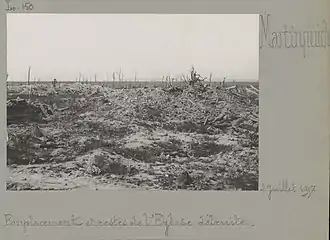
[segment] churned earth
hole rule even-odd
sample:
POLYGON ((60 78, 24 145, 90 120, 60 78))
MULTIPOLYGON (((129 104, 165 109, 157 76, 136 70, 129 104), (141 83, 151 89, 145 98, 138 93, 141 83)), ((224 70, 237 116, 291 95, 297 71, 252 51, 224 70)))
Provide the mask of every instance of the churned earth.
POLYGON ((258 190, 258 144, 259 140, 258 127, 259 121, 258 88, 251 86, 207 86, 196 88, 191 86, 177 87, 159 87, 114 89, 108 86, 73 83, 62 85, 54 89, 51 85, 41 84, 18 86, 8 86, 7 93, 7 190, 74 190, 87 188, 92 189, 129 189, 172 190, 176 189, 176 180, 185 170, 193 180, 184 189, 191 190, 258 190))

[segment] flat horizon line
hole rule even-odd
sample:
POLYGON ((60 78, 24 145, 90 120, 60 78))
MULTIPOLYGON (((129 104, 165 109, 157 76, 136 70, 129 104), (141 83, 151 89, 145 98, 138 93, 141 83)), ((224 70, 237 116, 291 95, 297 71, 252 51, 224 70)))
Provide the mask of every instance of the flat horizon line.
MULTIPOLYGON (((184 82, 186 81, 178 80, 171 81, 165 80, 123 80, 124 81, 116 80, 96 80, 98 81, 90 80, 86 81, 66 80, 60 80, 56 79, 58 83, 59 82, 63 82, 82 83, 87 83, 85 82, 92 83, 102 83, 121 82, 164 82, 162 83, 171 82, 184 82)), ((227 80, 224 82, 259 82, 259 80, 227 80)), ((31 83, 52 82, 53 80, 30 80, 30 84, 31 83)), ((28 82, 25 79, 24 81, 20 80, 9 80, 5 82, 9 82, 26 83, 28 82)), ((218 80, 212 80, 211 82, 220 82, 224 81, 220 79, 218 80)), ((210 82, 208 79, 203 82, 210 82)))

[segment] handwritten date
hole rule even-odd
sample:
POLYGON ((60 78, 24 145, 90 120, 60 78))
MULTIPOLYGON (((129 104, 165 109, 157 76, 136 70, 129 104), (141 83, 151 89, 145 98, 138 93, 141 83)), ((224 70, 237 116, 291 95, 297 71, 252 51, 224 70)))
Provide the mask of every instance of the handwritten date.
POLYGON ((272 193, 276 192, 289 193, 298 193, 303 197, 305 197, 309 199, 313 197, 312 196, 316 191, 316 185, 308 184, 302 184, 298 185, 294 183, 289 183, 289 181, 287 180, 281 180, 278 185, 266 184, 261 184, 260 192, 267 192, 270 201, 272 197, 272 193))

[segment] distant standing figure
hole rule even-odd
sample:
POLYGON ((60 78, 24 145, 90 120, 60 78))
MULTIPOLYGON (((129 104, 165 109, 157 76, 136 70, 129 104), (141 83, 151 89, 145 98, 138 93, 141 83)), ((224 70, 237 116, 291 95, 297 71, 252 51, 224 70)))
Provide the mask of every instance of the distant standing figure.
POLYGON ((55 89, 57 81, 55 78, 53 81, 53 86, 55 89))

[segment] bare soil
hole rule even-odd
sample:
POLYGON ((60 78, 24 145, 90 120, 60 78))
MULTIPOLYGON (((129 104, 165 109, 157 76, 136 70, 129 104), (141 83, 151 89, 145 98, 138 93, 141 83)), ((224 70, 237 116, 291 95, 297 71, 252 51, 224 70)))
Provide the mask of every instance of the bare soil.
POLYGON ((49 84, 37 84, 30 86, 8 86, 7 93, 7 190, 70 190, 87 188, 94 189, 115 189, 170 190, 177 189, 176 180, 184 171, 188 172, 193 182, 183 188, 190 190, 258 190, 258 185, 259 105, 257 95, 247 90, 248 86, 226 87, 205 86, 201 89, 192 87, 157 87, 126 89, 113 89, 107 86, 72 83, 64 84, 55 89, 49 84))

